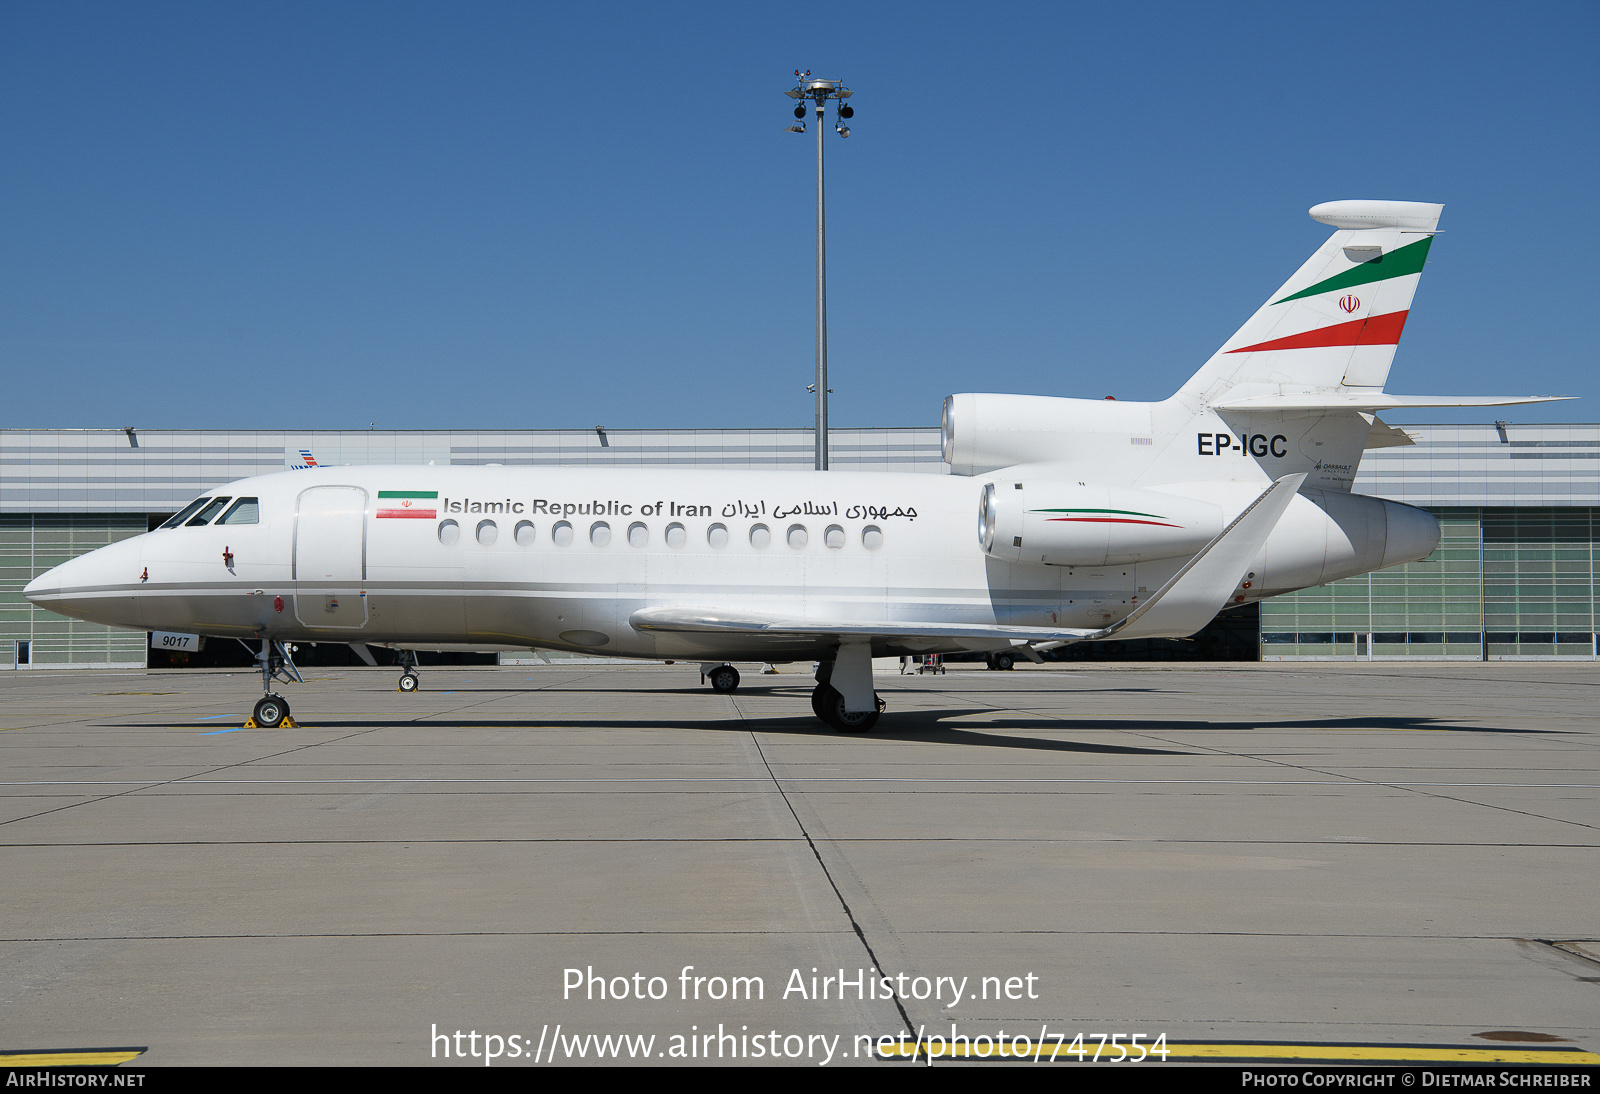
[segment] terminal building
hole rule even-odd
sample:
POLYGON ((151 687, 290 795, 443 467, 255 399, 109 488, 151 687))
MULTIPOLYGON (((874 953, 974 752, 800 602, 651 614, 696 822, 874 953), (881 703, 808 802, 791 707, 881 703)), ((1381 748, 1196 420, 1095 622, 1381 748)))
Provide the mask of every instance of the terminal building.
MULTIPOLYGON (((1499 424, 1398 426, 1414 442, 1368 451, 1354 490, 1426 508, 1439 517, 1443 540, 1431 557, 1417 562, 1231 610, 1192 642, 1153 640, 1067 647, 1069 657, 1269 659, 1596 659, 1596 538, 1600 499, 1600 425, 1499 424)), ((20 592, 33 577, 80 553, 152 529, 198 494, 230 480, 301 467, 380 464, 564 465, 804 470, 812 467, 812 430, 596 430, 274 431, 0 429, 0 670, 71 666, 134 667, 155 663, 148 635, 65 619, 29 605, 20 592)), ((837 469, 947 474, 938 427, 830 430, 830 464, 837 469)))

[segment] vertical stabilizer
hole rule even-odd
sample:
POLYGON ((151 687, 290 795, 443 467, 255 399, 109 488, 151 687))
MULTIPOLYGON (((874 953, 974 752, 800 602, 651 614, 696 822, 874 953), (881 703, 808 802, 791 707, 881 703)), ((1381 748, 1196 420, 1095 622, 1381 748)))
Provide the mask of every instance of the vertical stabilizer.
POLYGON ((1310 216, 1337 229, 1315 254, 1246 322, 1180 390, 1179 395, 1208 404, 1229 398, 1351 390, 1382 390, 1443 208, 1440 204, 1392 201, 1335 201, 1312 207, 1310 216))

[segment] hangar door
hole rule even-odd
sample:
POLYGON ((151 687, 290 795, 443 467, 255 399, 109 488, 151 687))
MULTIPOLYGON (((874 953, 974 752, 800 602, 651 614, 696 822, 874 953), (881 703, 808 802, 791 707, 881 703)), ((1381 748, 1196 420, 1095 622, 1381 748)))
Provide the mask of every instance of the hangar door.
POLYGON ((299 494, 296 513, 293 576, 296 582, 295 615, 302 624, 313 628, 354 629, 366 626, 366 525, 367 491, 357 487, 325 486, 311 488, 299 494))

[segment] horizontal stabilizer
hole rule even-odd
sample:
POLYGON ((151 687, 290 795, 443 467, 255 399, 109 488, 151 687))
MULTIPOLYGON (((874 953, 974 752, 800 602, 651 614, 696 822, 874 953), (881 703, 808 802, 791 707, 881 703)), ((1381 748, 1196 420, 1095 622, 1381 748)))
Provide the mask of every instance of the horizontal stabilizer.
POLYGON ((1366 451, 1385 448, 1408 446, 1415 446, 1416 441, 1411 434, 1389 425, 1373 415, 1368 435, 1363 447, 1366 451))
POLYGON ((1576 398, 1568 396, 1411 396, 1374 392, 1323 392, 1296 394, 1264 395, 1222 400, 1211 404, 1212 409, 1223 411, 1280 411, 1317 410, 1380 411, 1399 408, 1448 408, 1516 405, 1568 400, 1576 398))

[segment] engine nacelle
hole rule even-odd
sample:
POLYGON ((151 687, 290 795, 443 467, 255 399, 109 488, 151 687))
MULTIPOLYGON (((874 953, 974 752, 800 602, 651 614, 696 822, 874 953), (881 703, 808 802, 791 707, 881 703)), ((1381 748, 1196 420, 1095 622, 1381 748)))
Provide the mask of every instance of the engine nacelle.
POLYGON ((1148 445, 1153 432, 1151 403, 994 394, 956 394, 945 399, 942 416, 943 457, 957 475, 974 475, 1018 464, 1102 459, 1106 451, 1126 452, 1131 457, 1154 452, 1154 448, 1130 448, 1130 438, 1138 437, 1148 445))
POLYGON ((1426 558, 1440 543, 1440 527, 1435 517, 1423 510, 1387 499, 1309 488, 1294 499, 1251 568, 1260 572, 1255 585, 1265 596, 1321 584, 1426 558))
POLYGON ((1216 504, 1161 492, 1128 487, 1081 485, 1054 481, 1001 478, 986 484, 980 499, 979 538, 984 551, 998 560, 1068 566, 1114 565, 1190 556, 1204 547, 1223 528, 1223 510, 1216 504))

